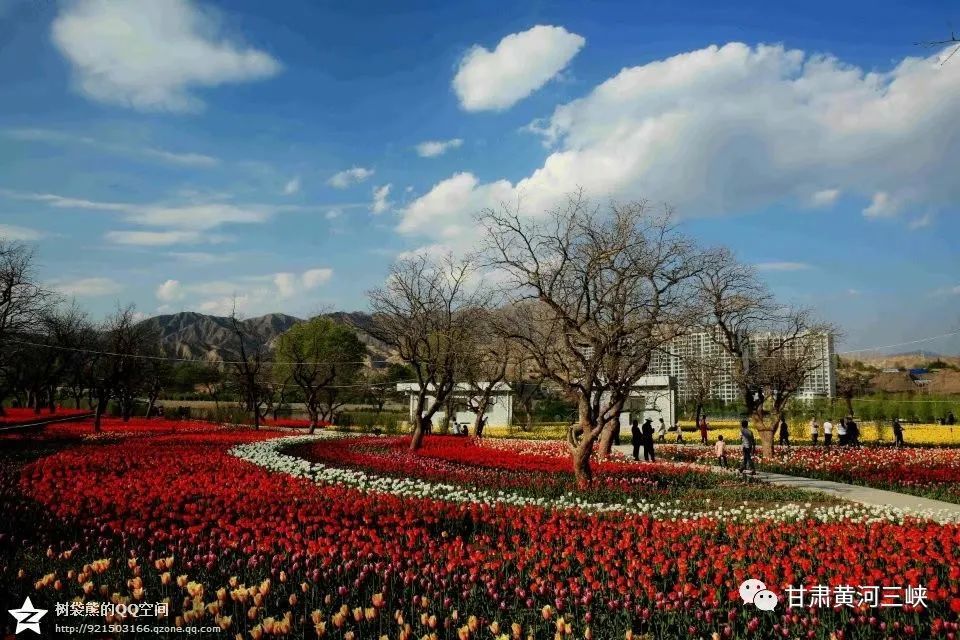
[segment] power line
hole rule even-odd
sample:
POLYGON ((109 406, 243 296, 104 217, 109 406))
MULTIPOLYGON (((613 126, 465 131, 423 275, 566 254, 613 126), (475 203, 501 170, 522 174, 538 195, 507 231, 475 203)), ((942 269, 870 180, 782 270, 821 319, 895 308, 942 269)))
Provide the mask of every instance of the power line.
POLYGON ((891 348, 927 342, 960 334, 960 329, 952 332, 940 335, 888 345, 868 347, 856 350, 850 350, 837 353, 840 355, 855 353, 861 353, 867 351, 881 350, 891 348))
MULTIPOLYGON (((8 341, 22 345, 97 355, 101 355, 149 360, 183 362, 209 365, 220 364, 245 364, 244 361, 231 361, 225 360, 217 361, 166 356, 154 356, 146 354, 128 354, 98 350, 39 343, 17 339, 8 339, 8 341)), ((347 364, 366 364, 368 361, 327 361, 305 362, 283 362, 264 360, 261 364, 278 365, 313 365, 334 364, 338 365, 347 364)))

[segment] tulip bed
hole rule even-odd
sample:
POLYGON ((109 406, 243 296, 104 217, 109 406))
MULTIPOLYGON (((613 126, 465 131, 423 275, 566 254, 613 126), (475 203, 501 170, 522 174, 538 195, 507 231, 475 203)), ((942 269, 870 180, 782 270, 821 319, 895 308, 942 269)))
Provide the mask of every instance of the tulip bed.
MULTIPOLYGON (((0 440, 0 583, 4 600, 20 604, 27 595, 54 618, 54 604, 67 601, 168 602, 170 624, 213 624, 224 631, 208 637, 439 638, 848 638, 955 637, 960 609, 960 526, 850 512, 845 517, 750 517, 656 517, 623 509, 593 511, 495 499, 517 489, 525 472, 535 484, 549 477, 548 493, 562 485, 562 456, 538 443, 521 448, 427 438, 426 462, 410 471, 416 482, 437 487, 447 472, 486 491, 486 499, 442 499, 395 494, 360 468, 389 477, 403 471, 388 462, 401 455, 402 439, 277 439, 278 433, 147 421, 155 425, 109 425, 115 442, 84 441, 76 431, 0 440), (806 583, 897 586, 922 584, 928 588, 926 607, 886 609, 840 607, 762 611, 741 604, 736 588, 745 578, 758 578, 781 596, 787 586, 806 583), (292 456, 312 453, 320 462, 292 456)), ((616 491, 680 490, 727 483, 695 467, 611 462, 598 465, 618 483, 635 475, 643 480, 616 491)), ((771 488, 753 484, 758 495, 771 488)))
POLYGON ((0 427, 27 424, 31 424, 54 418, 62 418, 80 414, 89 413, 89 410, 79 409, 72 409, 57 407, 53 413, 44 408, 38 414, 34 409, 28 408, 4 408, 4 415, 0 415, 0 427))

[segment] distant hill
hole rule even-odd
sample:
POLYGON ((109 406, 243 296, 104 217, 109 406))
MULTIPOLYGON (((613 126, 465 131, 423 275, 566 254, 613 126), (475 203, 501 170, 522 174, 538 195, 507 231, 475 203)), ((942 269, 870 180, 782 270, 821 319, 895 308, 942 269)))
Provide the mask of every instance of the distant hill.
MULTIPOLYGON (((228 317, 216 316, 193 312, 181 312, 176 314, 160 315, 142 321, 159 334, 164 352, 172 357, 213 361, 223 361, 236 352, 238 345, 228 317)), ((253 338, 252 342, 261 341, 272 348, 278 337, 303 320, 283 313, 272 313, 267 315, 241 320, 246 330, 253 338)), ((367 333, 372 322, 371 315, 361 312, 335 312, 324 315, 338 322, 352 326, 356 331, 360 340, 366 344, 374 361, 385 361, 391 357, 390 349, 367 333)))

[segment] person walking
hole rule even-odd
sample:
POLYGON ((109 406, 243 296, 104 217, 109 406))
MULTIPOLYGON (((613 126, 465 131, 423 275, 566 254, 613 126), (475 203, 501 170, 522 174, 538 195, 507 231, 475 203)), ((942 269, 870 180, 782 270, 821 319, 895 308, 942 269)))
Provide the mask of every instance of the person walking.
POLYGON ((701 443, 704 445, 708 444, 708 424, 706 414, 700 417, 699 423, 699 427, 701 438, 701 443))
POLYGON ((659 418, 659 422, 656 433, 657 433, 657 440, 660 442, 665 442, 666 439, 667 427, 663 418, 659 418))
POLYGON ((945 421, 946 425, 951 426, 955 424, 956 420, 956 419, 952 410, 948 412, 948 413, 945 421))
POLYGON ((829 417, 823 424, 824 442, 824 446, 829 449, 832 443, 833 429, 834 425, 830 420, 829 417))
POLYGON ((620 431, 620 424, 618 420, 613 433, 612 442, 614 446, 621 446, 620 431))
POLYGON ((841 418, 838 422, 837 427, 838 445, 843 446, 847 445, 847 433, 846 418, 841 418))
POLYGON ((744 418, 741 422, 741 446, 743 458, 740 469, 740 473, 745 473, 747 466, 749 466, 751 471, 751 475, 757 475, 752 457, 756 442, 754 435, 750 429, 748 421, 744 418))
POLYGON ((637 420, 635 417, 631 423, 631 431, 633 450, 633 457, 635 461, 639 461, 639 453, 642 442, 642 434, 637 420))
POLYGON ((812 443, 815 447, 818 443, 819 435, 819 430, 820 426, 818 422, 816 417, 813 417, 810 422, 810 434, 812 443))
POLYGON ((893 432, 895 440, 893 445, 896 447, 904 447, 903 429, 901 424, 898 418, 894 418, 893 423, 893 432))
POLYGON ((654 428, 652 424, 652 419, 647 418, 644 423, 642 428, 642 432, 644 448, 644 460, 646 461, 655 462, 654 443, 654 428))
POLYGON ((789 446, 789 433, 788 426, 784 418, 782 416, 779 421, 779 444, 782 446, 789 446))
POLYGON ((718 464, 725 468, 728 468, 728 462, 725 447, 725 443, 723 435, 719 435, 714 447, 718 462, 718 464))
POLYGON ((847 423, 847 441, 849 446, 858 447, 860 446, 859 439, 859 428, 856 422, 850 416, 847 423))
POLYGON ((677 437, 676 442, 679 444, 683 442, 682 430, 679 421, 678 421, 674 424, 677 435, 677 437))

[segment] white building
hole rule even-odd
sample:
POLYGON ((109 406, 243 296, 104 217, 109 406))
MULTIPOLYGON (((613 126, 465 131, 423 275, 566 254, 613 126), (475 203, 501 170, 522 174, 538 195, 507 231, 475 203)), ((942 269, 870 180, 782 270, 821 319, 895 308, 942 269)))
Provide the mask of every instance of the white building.
POLYGON ((621 433, 629 433, 631 419, 635 418, 642 424, 648 417, 656 427, 659 423, 659 419, 663 419, 668 429, 672 428, 676 420, 677 386, 676 379, 668 375, 647 375, 638 379, 620 416, 620 425, 621 433))
MULTIPOLYGON (((492 427, 507 426, 511 423, 513 415, 513 406, 512 389, 508 384, 501 382, 495 385, 491 398, 484 416, 487 420, 487 425, 492 427)), ((479 399, 473 387, 465 383, 461 383, 456 385, 452 393, 452 403, 456 412, 454 419, 456 423, 472 425, 475 420, 476 414, 466 409, 469 404, 475 404, 479 399)), ((420 387, 417 383, 397 383, 397 391, 408 393, 409 413, 409 423, 414 424, 418 391, 420 387)), ((434 414, 432 422, 435 428, 442 426, 446 421, 446 413, 443 409, 434 414)), ((435 396, 427 395, 427 408, 435 401, 435 396)))
MULTIPOLYGON (((741 392, 732 376, 734 359, 718 344, 718 340, 705 331, 677 337, 668 344, 668 353, 656 354, 649 370, 654 374, 675 376, 677 383, 677 391, 681 400, 689 397, 692 373, 687 371, 686 362, 696 362, 719 368, 713 380, 711 398, 725 402, 738 402, 741 398, 741 392)), ((820 363, 808 376, 795 396, 801 399, 812 399, 820 397, 834 397, 836 393, 836 356, 834 350, 833 334, 820 334, 804 335, 804 348, 809 347, 812 340, 820 363)), ((750 338, 752 348, 766 340, 775 339, 770 335, 757 335, 750 338)))

